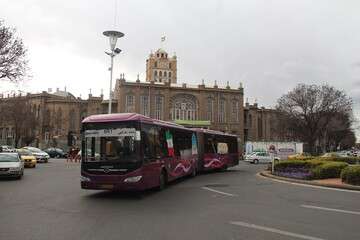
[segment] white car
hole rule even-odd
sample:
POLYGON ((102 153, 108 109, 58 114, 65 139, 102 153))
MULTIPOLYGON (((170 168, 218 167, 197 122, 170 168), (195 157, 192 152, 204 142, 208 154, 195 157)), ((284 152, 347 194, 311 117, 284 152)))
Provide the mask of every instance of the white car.
POLYGON ((19 179, 23 176, 24 170, 24 163, 21 159, 18 153, 8 153, 2 152, 4 153, 0 153, 0 177, 15 177, 19 179))
MULTIPOLYGON (((248 162, 256 164, 263 163, 270 163, 272 162, 272 158, 270 154, 267 152, 253 152, 252 154, 246 155, 245 156, 245 161, 248 162)), ((274 157, 274 160, 281 160, 277 157, 274 157)))
POLYGON ((1 147, 3 152, 16 152, 15 149, 10 146, 6 145, 2 145, 1 147))
POLYGON ((50 155, 45 152, 39 149, 34 147, 29 147, 29 146, 27 147, 23 147, 23 148, 28 150, 32 152, 32 153, 36 158, 38 163, 39 162, 43 162, 47 163, 49 161, 50 155))

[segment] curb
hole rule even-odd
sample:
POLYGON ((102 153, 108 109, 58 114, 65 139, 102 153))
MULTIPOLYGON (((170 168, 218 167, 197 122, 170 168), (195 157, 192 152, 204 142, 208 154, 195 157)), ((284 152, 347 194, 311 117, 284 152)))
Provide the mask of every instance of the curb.
POLYGON ((350 190, 360 191, 360 186, 345 185, 327 184, 319 183, 306 180, 294 179, 278 176, 271 174, 270 171, 263 171, 259 173, 258 174, 264 177, 269 178, 285 181, 286 182, 303 184, 307 185, 318 186, 324 187, 341 189, 350 190))

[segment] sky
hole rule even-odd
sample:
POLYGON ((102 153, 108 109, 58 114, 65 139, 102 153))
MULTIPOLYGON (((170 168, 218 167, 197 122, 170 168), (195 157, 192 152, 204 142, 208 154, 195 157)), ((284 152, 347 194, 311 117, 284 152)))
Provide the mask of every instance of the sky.
MULTIPOLYGON (((329 84, 344 91, 353 99, 355 116, 360 119, 360 1, 324 0, 235 0, 231 1, 221 0, 194 1, 188 0, 177 1, 155 0, 110 0, 106 1, 94 0, 89 1, 81 0, 0 0, 0 17, 6 25, 17 28, 17 35, 22 38, 28 50, 30 75, 25 82, 17 86, 1 82, 0 93, 16 88, 32 92, 45 91, 49 88, 65 88, 76 96, 86 98, 91 88, 92 95, 99 95, 102 89, 107 97, 109 86, 109 57, 103 52, 109 49, 108 39, 101 33, 106 30, 118 30, 126 35, 118 41, 117 46, 122 49, 121 54, 115 57, 114 73, 115 79, 123 72, 127 80, 135 81, 138 73, 141 81, 145 81, 145 61, 150 52, 161 47, 160 37, 167 36, 162 46, 171 55, 176 53, 178 61, 178 83, 199 84, 203 78, 206 84, 212 85, 216 79, 219 86, 225 86, 228 80, 234 89, 242 82, 246 98, 252 103, 256 100, 260 106, 274 107, 277 99, 300 83, 313 84, 329 84)), ((360 140, 360 131, 356 135, 360 140)))

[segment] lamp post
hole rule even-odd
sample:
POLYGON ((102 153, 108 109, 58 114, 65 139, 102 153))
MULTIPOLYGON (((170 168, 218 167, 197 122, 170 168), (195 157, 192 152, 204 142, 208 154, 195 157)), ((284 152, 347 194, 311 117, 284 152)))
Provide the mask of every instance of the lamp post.
POLYGON ((113 58, 122 51, 120 50, 122 49, 116 48, 115 50, 117 39, 122 37, 125 35, 121 32, 115 31, 106 31, 102 33, 107 37, 109 37, 110 48, 111 52, 104 52, 111 57, 111 66, 109 70, 110 70, 110 81, 109 96, 109 100, 108 113, 111 114, 112 100, 112 84, 113 66, 113 58))

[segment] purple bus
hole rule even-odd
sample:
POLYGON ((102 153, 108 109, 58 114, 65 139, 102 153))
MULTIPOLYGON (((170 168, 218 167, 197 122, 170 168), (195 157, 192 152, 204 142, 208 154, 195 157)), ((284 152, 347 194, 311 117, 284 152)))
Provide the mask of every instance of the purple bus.
POLYGON ((234 135, 212 130, 196 128, 197 129, 192 129, 197 133, 198 149, 198 157, 197 170, 204 172, 212 170, 225 170, 229 167, 233 166, 238 165, 240 156, 239 154, 238 137, 234 135))
POLYGON ((86 189, 113 190, 142 190, 152 188, 156 188, 163 189, 167 183, 181 177, 189 175, 195 176, 198 156, 198 148, 197 133, 192 130, 176 124, 152 119, 136 113, 121 113, 117 114, 93 115, 84 119, 82 123, 81 180, 81 188, 86 189))

